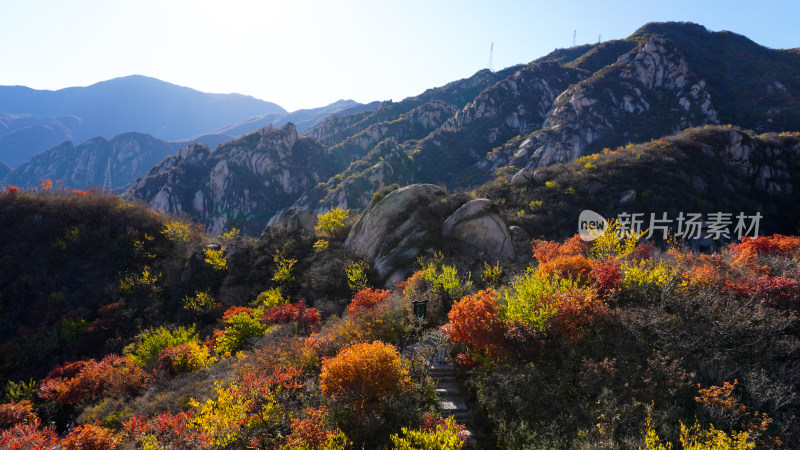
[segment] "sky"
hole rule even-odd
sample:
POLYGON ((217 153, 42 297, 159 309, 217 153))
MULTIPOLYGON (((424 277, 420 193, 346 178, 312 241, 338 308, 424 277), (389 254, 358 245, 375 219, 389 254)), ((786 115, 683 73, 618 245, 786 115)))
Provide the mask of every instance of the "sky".
POLYGON ((243 94, 277 103, 290 111, 326 105, 341 98, 363 102, 401 99, 470 75, 488 66, 492 43, 492 67, 496 70, 533 60, 557 48, 571 47, 574 35, 577 44, 625 38, 649 21, 692 21, 714 31, 727 30, 742 34, 769 48, 800 48, 800 0, 747 0, 591 1, 372 0, 368 1, 230 0, 0 0, 0 85, 19 85, 50 90, 85 85, 137 73, 206 92, 243 94))

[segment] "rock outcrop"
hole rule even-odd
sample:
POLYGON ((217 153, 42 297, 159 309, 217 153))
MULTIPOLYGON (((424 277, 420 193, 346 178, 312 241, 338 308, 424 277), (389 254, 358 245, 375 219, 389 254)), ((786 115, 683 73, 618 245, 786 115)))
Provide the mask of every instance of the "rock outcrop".
POLYGON ((488 199, 483 198, 468 201, 446 219, 442 225, 442 234, 445 239, 451 239, 457 242, 458 247, 465 253, 474 257, 483 259, 488 258, 510 261, 515 259, 515 251, 509 230, 493 202, 488 199))
POLYGON ((516 257, 510 232, 491 201, 487 199, 478 199, 464 202, 467 199, 448 195, 442 187, 429 184, 415 184, 393 191, 379 201, 370 203, 361 218, 352 228, 344 245, 370 261, 381 278, 385 280, 403 279, 408 274, 415 259, 422 254, 447 247, 455 249, 473 258, 512 260, 516 257))

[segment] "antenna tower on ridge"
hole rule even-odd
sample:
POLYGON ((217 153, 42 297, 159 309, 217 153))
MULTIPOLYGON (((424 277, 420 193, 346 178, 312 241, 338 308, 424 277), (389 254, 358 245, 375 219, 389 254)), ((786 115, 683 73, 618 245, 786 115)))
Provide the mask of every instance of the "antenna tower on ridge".
POLYGON ((104 183, 103 187, 106 192, 111 192, 112 188, 111 187, 111 170, 112 158, 110 155, 109 157, 105 174, 104 183))
POLYGON ((600 44, 602 39, 602 34, 599 34, 598 37, 598 44, 600 44))
POLYGON ((575 47, 576 45, 576 36, 577 30, 574 30, 573 37, 572 47, 575 47))
POLYGON ((493 71, 493 42, 492 42, 490 47, 490 51, 488 63, 488 69, 491 71, 493 71))

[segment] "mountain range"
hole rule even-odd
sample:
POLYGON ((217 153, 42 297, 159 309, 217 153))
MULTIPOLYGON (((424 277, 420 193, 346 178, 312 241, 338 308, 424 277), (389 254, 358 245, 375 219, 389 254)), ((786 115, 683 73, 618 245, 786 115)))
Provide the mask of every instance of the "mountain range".
POLYGON ((215 145, 269 124, 281 124, 291 120, 308 127, 329 114, 361 105, 351 100, 340 100, 328 106, 289 113, 277 104, 238 94, 209 94, 141 75, 134 75, 101 82, 85 87, 72 87, 54 91, 32 89, 22 86, 0 86, 0 160, 13 168, 30 159, 33 155, 68 141, 76 145, 96 137, 112 138, 125 132, 140 132, 168 141, 198 141, 215 145))
POLYGON ((398 102, 384 102, 372 110, 329 116, 298 136, 296 126, 262 129, 258 134, 229 142, 225 151, 214 154, 196 147, 182 151, 184 157, 166 161, 138 180, 127 195, 147 202, 152 208, 173 213, 186 212, 215 232, 234 225, 256 234, 271 216, 275 221, 286 208, 322 211, 335 207, 362 210, 377 190, 393 184, 434 183, 453 189, 470 189, 503 176, 529 180, 545 167, 624 146, 679 133, 687 128, 729 123, 758 133, 800 130, 800 51, 767 49, 742 36, 727 32, 713 32, 692 23, 654 23, 645 25, 626 39, 557 50, 532 62, 495 72, 487 70, 398 102), (306 170, 292 170, 304 158, 309 158, 306 170), (190 156, 197 152, 212 158, 190 156))

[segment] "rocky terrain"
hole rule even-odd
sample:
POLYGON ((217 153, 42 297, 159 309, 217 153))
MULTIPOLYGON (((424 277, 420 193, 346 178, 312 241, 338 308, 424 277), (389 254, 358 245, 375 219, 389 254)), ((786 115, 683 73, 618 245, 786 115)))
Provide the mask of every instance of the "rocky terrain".
POLYGON ((201 144, 189 145, 151 169, 149 173, 135 182, 127 197, 146 201, 150 208, 165 213, 188 214, 205 225, 209 233, 217 233, 232 227, 237 227, 250 234, 260 233, 274 212, 289 205, 306 190, 327 179, 341 169, 317 141, 298 135, 295 126, 290 123, 278 129, 268 127, 221 145, 214 152, 201 144))
POLYGON ((116 192, 120 192, 127 188, 133 179, 146 173, 153 166, 175 152, 175 148, 169 143, 142 133, 125 133, 110 140, 100 137, 89 140, 77 146, 68 141, 39 154, 10 172, 4 178, 0 173, 0 179, 3 183, 23 187, 38 187, 42 180, 60 181, 66 187, 83 190, 87 187, 104 187, 116 192))

